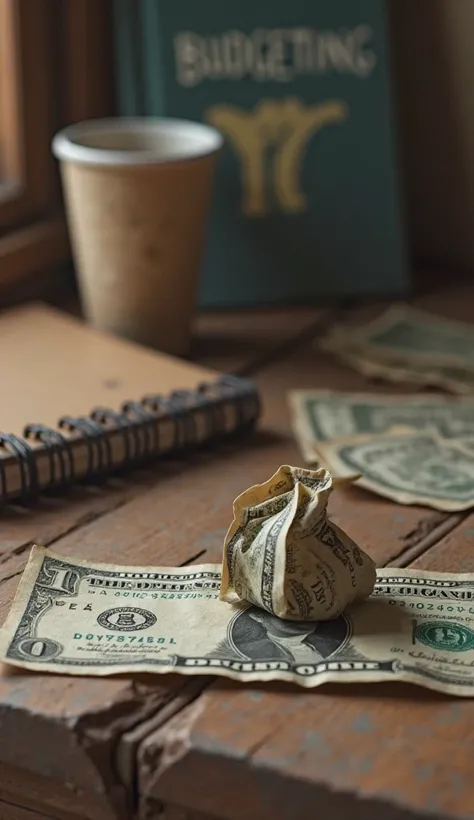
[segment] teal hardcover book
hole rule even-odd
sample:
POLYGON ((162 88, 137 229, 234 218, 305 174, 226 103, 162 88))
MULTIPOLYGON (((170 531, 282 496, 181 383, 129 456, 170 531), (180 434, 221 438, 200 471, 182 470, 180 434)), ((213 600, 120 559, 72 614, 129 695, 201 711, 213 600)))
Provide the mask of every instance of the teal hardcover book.
POLYGON ((223 133, 226 142, 216 172, 215 195, 202 274, 201 304, 209 306, 314 302, 329 297, 405 295, 409 285, 398 177, 384 0, 243 0, 233 3, 220 0, 115 0, 117 70, 120 112, 125 115, 150 115, 186 118, 211 123, 223 133))

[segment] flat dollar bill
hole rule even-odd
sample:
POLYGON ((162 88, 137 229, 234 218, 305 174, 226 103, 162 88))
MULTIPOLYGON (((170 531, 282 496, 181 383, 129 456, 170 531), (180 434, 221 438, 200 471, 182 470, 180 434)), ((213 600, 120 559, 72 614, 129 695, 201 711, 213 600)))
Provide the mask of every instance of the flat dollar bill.
POLYGON ((354 350, 370 352, 379 359, 410 360, 431 364, 452 366, 474 371, 474 328, 469 324, 445 319, 404 304, 399 304, 391 307, 380 316, 362 326, 354 327, 336 326, 322 344, 330 349, 350 345, 354 350))
POLYGON ((315 443, 357 435, 372 435, 386 432, 395 427, 409 428, 415 431, 425 431, 427 427, 436 429, 442 438, 474 440, 474 399, 451 398, 439 396, 398 396, 364 393, 348 393, 324 390, 293 390, 288 395, 294 432, 305 460, 310 464, 318 461, 315 443))
POLYGON ((232 606, 219 600, 220 565, 205 565, 180 568, 121 567, 65 558, 36 546, 31 555, 6 624, 1 633, 0 657, 5 663, 38 671, 88 676, 138 672, 220 675, 242 681, 283 680, 311 688, 326 683, 403 681, 453 695, 468 697, 474 696, 474 576, 393 569, 378 570, 374 591, 369 599, 352 605, 339 617, 324 622, 287 622, 249 604, 232 606))
POLYGON ((452 512, 465 510, 474 506, 474 450, 458 441, 440 438, 435 432, 403 432, 393 430, 379 435, 349 437, 326 442, 319 442, 316 446, 320 462, 336 476, 360 474, 357 485, 402 504, 426 506, 439 510, 452 512))

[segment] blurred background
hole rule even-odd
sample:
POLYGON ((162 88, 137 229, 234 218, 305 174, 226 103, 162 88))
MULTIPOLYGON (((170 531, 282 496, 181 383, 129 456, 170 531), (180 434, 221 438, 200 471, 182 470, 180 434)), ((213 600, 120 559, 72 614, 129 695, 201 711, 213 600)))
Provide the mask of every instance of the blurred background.
POLYGON ((227 4, 213 0, 115 0, 0 0, 0 306, 37 295, 58 298, 74 286, 74 270, 57 166, 51 154, 51 138, 63 126, 92 118, 132 114, 176 116, 212 122, 223 129, 227 142, 216 184, 216 195, 200 300, 205 305, 314 301, 335 296, 402 295, 417 287, 425 275, 470 278, 474 263, 474 51, 474 3, 470 0, 320 0, 312 4, 279 2, 227 4), (306 145, 299 161, 298 180, 285 189, 276 176, 285 134, 296 133, 303 115, 335 99, 344 107, 344 123, 328 125, 306 145), (228 110, 252 112, 259 136, 266 135, 264 168, 270 167, 261 199, 265 204, 256 208, 245 197, 245 157, 229 123, 228 110), (358 62, 341 32, 354 32, 366 62, 358 62), (250 59, 248 49, 258 38, 260 46, 250 59), (247 54, 245 66, 239 62, 237 47, 247 54), (274 154, 266 156, 267 142, 274 154))

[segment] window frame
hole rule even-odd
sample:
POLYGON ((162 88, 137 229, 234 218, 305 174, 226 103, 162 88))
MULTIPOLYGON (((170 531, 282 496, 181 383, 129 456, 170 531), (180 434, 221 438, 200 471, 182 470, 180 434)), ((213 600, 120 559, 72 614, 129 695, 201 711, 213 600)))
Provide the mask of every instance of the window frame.
POLYGON ((0 133, 1 155, 5 165, 2 176, 6 173, 7 178, 0 188, 0 224, 4 230, 42 213, 48 208, 56 193, 49 150, 50 136, 55 126, 51 90, 53 86, 53 61, 49 59, 53 46, 52 20, 49 12, 50 0, 37 0, 33 3, 22 0, 0 0, 0 28, 7 67, 0 75, 3 125, 0 133), (1 195, 4 184, 8 192, 6 196, 1 195))
POLYGON ((0 70, 0 113, 3 123, 0 133, 0 156, 3 163, 0 187, 0 303, 5 292, 33 276, 37 277, 39 290, 54 268, 70 260, 71 252, 66 225, 57 164, 51 153, 51 139, 58 129, 79 120, 112 115, 114 111, 112 17, 112 0, 0 0, 0 31, 5 32, 3 46, 6 70, 0 70))

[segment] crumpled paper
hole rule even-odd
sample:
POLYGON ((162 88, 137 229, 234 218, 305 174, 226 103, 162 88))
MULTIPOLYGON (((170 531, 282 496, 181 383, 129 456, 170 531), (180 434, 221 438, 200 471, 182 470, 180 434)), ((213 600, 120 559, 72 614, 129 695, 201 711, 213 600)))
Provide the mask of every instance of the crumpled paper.
POLYGON ((376 579, 375 563, 346 533, 327 518, 327 506, 330 494, 334 488, 352 479, 334 479, 326 469, 310 470, 284 465, 265 483, 251 487, 236 498, 233 507, 234 519, 225 537, 220 599, 229 603, 249 602, 283 619, 294 621, 326 620, 336 617, 353 601, 367 597, 372 593, 376 579))

